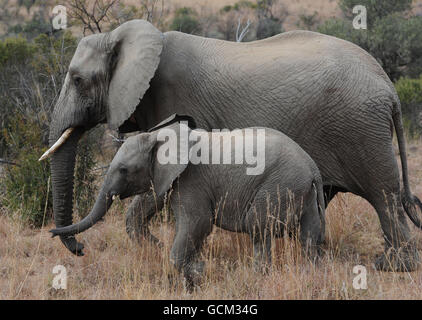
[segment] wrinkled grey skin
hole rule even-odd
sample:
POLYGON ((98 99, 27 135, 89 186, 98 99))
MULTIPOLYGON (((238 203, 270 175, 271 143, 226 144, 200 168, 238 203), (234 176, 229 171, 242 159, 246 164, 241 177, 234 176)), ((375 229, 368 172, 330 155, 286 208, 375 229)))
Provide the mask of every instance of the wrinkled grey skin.
MULTIPOLYGON (((67 142, 52 157, 51 166, 54 214, 56 225, 62 227, 72 223, 73 175, 77 143, 83 133, 99 123, 105 123, 124 132, 139 130, 143 132, 174 113, 191 115, 197 122, 199 128, 210 130, 214 128, 234 129, 255 126, 264 126, 282 131, 300 145, 316 162, 322 176, 327 204, 339 192, 351 192, 366 199, 376 209, 384 233, 386 254, 377 259, 376 268, 383 270, 414 270, 417 266, 418 256, 411 241, 405 210, 415 224, 421 226, 417 215, 420 202, 410 191, 400 103, 393 85, 375 59, 356 45, 336 38, 308 31, 287 32, 264 40, 247 43, 236 43, 206 38, 175 32, 161 33, 145 21, 135 20, 124 24, 110 33, 94 35, 82 39, 71 62, 68 73, 53 115, 50 130, 50 144, 54 143, 65 129, 72 127, 78 128, 67 142), (392 144, 394 129, 397 133, 403 176, 403 193, 400 189, 400 175, 392 144)), ((63 243, 75 254, 82 255, 82 246, 72 237, 61 237, 63 243)))
MULTIPOLYGON (((248 233, 253 241, 256 267, 264 267, 271 260, 271 236, 282 236, 284 231, 293 234, 299 230, 299 239, 306 252, 315 254, 316 248, 324 239, 325 226, 323 188, 321 176, 315 162, 295 142, 280 132, 272 129, 265 129, 265 169, 260 175, 247 175, 247 164, 181 164, 180 157, 177 164, 161 164, 157 152, 164 142, 157 140, 158 131, 140 134, 127 139, 115 156, 108 171, 100 194, 93 209, 85 219, 74 225, 52 230, 53 235, 70 236, 89 228, 104 216, 110 204, 109 199, 118 194, 122 199, 135 194, 147 194, 152 183, 158 198, 162 199, 175 179, 180 176, 178 183, 171 194, 170 205, 176 217, 176 233, 171 252, 171 260, 179 271, 186 277, 188 288, 192 289, 203 268, 203 262, 195 261, 201 246, 214 225, 230 231, 248 233)), ((167 127, 177 133, 178 140, 183 142, 184 137, 180 133, 180 127, 177 123, 167 127)), ((200 132, 201 139, 209 140, 210 152, 211 157, 211 134, 207 132, 200 132)), ((256 138, 256 129, 252 131, 241 131, 248 137, 256 138)), ((235 144, 231 143, 232 160, 235 154, 235 144)), ((254 154, 258 150, 254 144, 254 154)), ((191 131, 185 126, 186 131, 191 131)))

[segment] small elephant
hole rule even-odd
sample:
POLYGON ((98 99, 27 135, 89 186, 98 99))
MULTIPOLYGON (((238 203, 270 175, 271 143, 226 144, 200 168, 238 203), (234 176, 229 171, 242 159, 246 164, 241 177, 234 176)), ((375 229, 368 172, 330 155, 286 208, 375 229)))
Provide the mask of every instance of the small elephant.
MULTIPOLYGON (((255 263, 256 267, 266 267, 271 260, 271 236, 280 237, 286 231, 289 235, 297 234, 304 250, 313 256, 324 239, 325 229, 325 218, 322 180, 316 164, 300 146, 281 132, 266 128, 251 128, 217 133, 191 129, 186 124, 177 122, 154 131, 129 137, 116 154, 110 166, 102 189, 90 214, 77 224, 51 230, 54 236, 70 236, 88 229, 103 217, 116 195, 123 199, 136 194, 148 194, 152 186, 158 200, 157 205, 162 207, 164 195, 169 194, 170 206, 176 216, 176 233, 171 252, 171 260, 179 271, 183 272, 190 289, 196 283, 204 264, 195 260, 204 241, 215 225, 225 230, 248 233, 253 241, 255 263), (256 154, 254 168, 247 157, 256 154)), ((146 203, 155 203, 149 199, 146 203)))

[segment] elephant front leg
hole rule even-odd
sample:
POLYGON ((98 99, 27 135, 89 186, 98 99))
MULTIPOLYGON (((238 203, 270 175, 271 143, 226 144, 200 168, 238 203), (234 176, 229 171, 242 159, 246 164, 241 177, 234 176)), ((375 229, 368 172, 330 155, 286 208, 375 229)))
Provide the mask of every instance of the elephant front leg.
POLYGON ((147 194, 138 195, 134 198, 128 209, 126 213, 126 231, 130 238, 139 242, 140 242, 142 238, 146 239, 151 242, 156 244, 161 245, 161 241, 152 235, 148 227, 148 223, 158 210, 162 209, 163 203, 163 199, 155 199, 152 193, 145 193, 147 194))
POLYGON ((177 231, 171 251, 170 260, 179 272, 183 273, 186 281, 186 289, 190 292, 192 292, 194 288, 200 281, 204 268, 204 262, 195 260, 206 238, 210 233, 212 229, 212 223, 210 219, 192 216, 191 218, 187 217, 177 218, 177 231))

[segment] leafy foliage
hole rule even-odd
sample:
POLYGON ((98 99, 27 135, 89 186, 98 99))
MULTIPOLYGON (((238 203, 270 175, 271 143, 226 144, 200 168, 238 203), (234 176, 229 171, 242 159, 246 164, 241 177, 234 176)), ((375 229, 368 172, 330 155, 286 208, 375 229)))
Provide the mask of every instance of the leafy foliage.
POLYGON ((14 160, 19 162, 17 166, 6 166, 4 181, 5 189, 5 195, 2 199, 3 203, 0 204, 9 208, 25 222, 35 227, 39 227, 51 218, 52 198, 49 176, 49 162, 38 162, 39 155, 43 153, 46 149, 40 138, 42 130, 36 122, 26 118, 23 115, 19 114, 8 123, 8 128, 3 128, 2 134, 5 138, 8 147, 13 149, 14 160))
POLYGON ((256 39, 262 39, 267 38, 273 36, 282 32, 282 18, 278 16, 273 13, 273 7, 277 2, 277 0, 257 0, 257 14, 258 24, 256 32, 256 39))
POLYGON ((200 24, 198 20, 196 12, 191 8, 187 7, 183 7, 176 10, 174 18, 170 26, 170 29, 190 34, 192 34, 200 32, 200 24))
POLYGON ((45 34, 52 33, 52 29, 51 24, 47 21, 40 15, 34 15, 32 19, 28 21, 21 24, 17 24, 12 26, 8 28, 9 35, 14 34, 19 34, 23 35, 27 38, 31 39, 34 38, 40 34, 45 33, 45 34))
POLYGON ((368 23, 370 27, 377 19, 381 19, 395 13, 400 13, 405 12, 411 10, 412 4, 412 0, 339 0, 339 6, 343 13, 347 18, 353 18, 353 13, 352 11, 355 6, 360 5, 365 6, 367 11, 368 19, 368 23))
POLYGON ((282 24, 286 14, 285 10, 276 10, 275 7, 279 0, 258 0, 254 2, 242 0, 231 5, 227 5, 220 9, 220 14, 218 26, 218 30, 223 39, 234 41, 236 38, 236 31, 240 20, 246 20, 246 18, 252 22, 253 32, 249 32, 245 39, 246 41, 250 41, 258 39, 262 39, 273 36, 282 32, 283 31, 282 24))
MULTIPOLYGON (((249 1, 239 1, 234 4, 225 6, 219 10, 219 16, 217 24, 218 37, 230 41, 236 41, 236 37, 237 29, 239 23, 239 19, 243 21, 246 17, 249 18, 254 14, 257 7, 256 3, 253 3, 249 1)), ((255 33, 248 32, 243 41, 254 40, 255 38, 255 33)))
POLYGON ((407 129, 408 133, 411 138, 415 138, 420 136, 422 132, 422 74, 419 79, 401 78, 396 82, 395 87, 399 96, 401 103, 404 122, 407 129))
POLYGON ((315 10, 313 14, 300 14, 299 17, 299 21, 297 24, 298 26, 307 30, 313 30, 317 24, 319 19, 318 18, 318 12, 316 11, 315 10))
POLYGON ((15 38, 8 38, 4 41, 0 41, 0 68, 2 69, 8 65, 13 64, 26 64, 35 52, 35 48, 32 44, 28 43, 26 39, 21 37, 15 38))
POLYGON ((256 34, 256 38, 259 39, 264 39, 278 34, 282 32, 282 27, 281 22, 277 19, 268 18, 264 18, 259 20, 257 29, 256 34))
POLYGON ((418 16, 408 16, 411 14, 407 10, 411 9, 411 0, 384 0, 380 1, 368 0, 340 0, 340 6, 347 19, 329 19, 322 25, 317 28, 319 32, 335 36, 352 42, 360 46, 376 58, 386 72, 393 81, 397 80, 403 76, 417 77, 422 71, 422 32, 422 17, 418 16), (352 24, 352 7, 357 4, 363 5, 367 7, 368 20, 368 30, 354 30, 352 24))
MULTIPOLYGON (((52 204, 49 189, 49 180, 50 170, 48 161, 38 162, 38 158, 48 147, 48 130, 53 107, 58 96, 70 61, 76 47, 76 39, 68 32, 61 32, 54 35, 41 34, 31 41, 22 37, 10 38, 0 41, 0 142, 1 156, 18 164, 15 166, 7 166, 4 172, 5 189, 0 205, 8 207, 31 226, 38 227, 42 224, 44 217, 46 223, 51 218, 52 204)), ((86 142, 82 146, 77 158, 76 177, 75 184, 81 187, 75 199, 77 204, 78 212, 85 210, 95 196, 92 169, 94 165, 94 156, 92 148, 83 147, 90 143, 86 142)), ((92 139, 90 134, 86 139, 92 139)))

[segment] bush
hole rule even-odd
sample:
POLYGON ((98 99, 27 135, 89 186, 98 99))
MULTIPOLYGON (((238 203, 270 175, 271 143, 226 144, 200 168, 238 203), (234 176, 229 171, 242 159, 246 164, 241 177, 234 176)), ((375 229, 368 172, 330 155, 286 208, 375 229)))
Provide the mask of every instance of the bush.
POLYGON ((368 18, 368 22, 369 26, 378 19, 383 18, 392 14, 396 13, 405 12, 411 10, 412 4, 412 0, 352 0, 339 0, 339 6, 345 16, 349 18, 353 18, 353 14, 352 10, 354 6, 358 5, 362 5, 366 7, 367 11, 368 18))
MULTIPOLYGON (((3 174, 4 184, 0 205, 7 208, 33 227, 41 227, 44 217, 46 223, 52 218, 52 200, 51 193, 48 189, 49 183, 50 170, 48 161, 38 162, 38 158, 48 147, 48 136, 50 117, 63 82, 68 65, 76 47, 76 39, 68 32, 62 32, 54 36, 42 34, 31 41, 21 37, 7 39, 0 42, 0 142, 1 156, 18 164, 17 166, 6 166, 3 174)), ((95 198, 95 189, 93 169, 95 163, 93 149, 90 145, 93 139, 92 135, 87 135, 81 142, 77 159, 75 175, 75 184, 76 188, 75 201, 76 212, 80 215, 85 214, 95 198)))
POLYGON ((200 24, 197 18, 196 12, 192 9, 188 7, 184 7, 179 9, 175 11, 175 16, 171 24, 170 29, 190 34, 192 34, 200 32, 200 24))
POLYGON ((317 24, 319 19, 318 16, 318 12, 316 11, 315 10, 313 14, 300 14, 299 17, 299 21, 297 24, 297 26, 303 28, 307 30, 314 30, 314 29, 317 24))
POLYGON ((401 102, 404 124, 407 132, 410 138, 417 138, 421 136, 422 130, 422 74, 419 79, 402 78, 397 81, 395 85, 398 94, 401 102))
POLYGON ((0 42, 0 157, 7 157, 8 147, 5 143, 1 128, 7 127, 8 119, 16 114, 20 114, 29 119, 36 121, 38 126, 42 129, 41 138, 47 146, 48 127, 55 100, 59 93, 67 68, 76 46, 76 40, 69 31, 53 37, 43 34, 34 39, 34 41, 29 41, 22 37, 8 38, 0 42))
POLYGON ((263 18, 258 21, 257 31, 256 32, 256 37, 259 41, 259 39, 264 39, 278 34, 282 32, 282 26, 281 22, 277 19, 271 18, 263 18))
POLYGON ((30 62, 35 51, 34 46, 21 37, 11 38, 0 41, 0 157, 6 157, 8 148, 6 144, 5 137, 2 133, 2 129, 7 126, 9 117, 16 113, 16 106, 15 102, 20 94, 17 95, 13 94, 13 88, 19 87, 19 80, 17 74, 22 74, 30 62))
MULTIPOLYGON (((236 41, 236 36, 239 20, 239 18, 243 24, 248 19, 255 15, 256 5, 248 1, 239 1, 234 4, 225 6, 219 10, 219 17, 217 23, 217 31, 219 34, 218 38, 230 41, 236 41)), ((249 31, 246 35, 242 41, 246 41, 255 40, 255 32, 251 32, 249 27, 249 31)), ((252 21, 252 25, 254 24, 252 21)))
POLYGON ((412 16, 410 11, 408 11, 411 7, 411 0, 382 0, 383 4, 379 4, 372 0, 340 0, 340 6, 348 20, 334 19, 329 19, 322 25, 318 27, 318 31, 322 33, 338 37, 352 42, 360 46, 376 58, 391 79, 395 81, 404 76, 417 77, 422 71, 422 34, 420 31, 422 28, 422 17, 418 16, 412 16), (354 30, 352 24, 352 9, 355 4, 365 5, 367 8, 368 26, 368 30, 354 30))
POLYGON ((282 19, 280 16, 276 16, 273 12, 275 5, 279 0, 257 0, 256 11, 258 23, 256 33, 256 39, 264 39, 278 34, 282 32, 282 19))
POLYGON ((24 37, 18 37, 16 38, 8 38, 3 41, 0 41, 0 69, 4 69, 7 65, 16 64, 25 65, 31 59, 35 51, 35 46, 27 41, 24 37))
POLYGON ((4 178, 5 193, 1 205, 6 207, 18 216, 26 223, 34 227, 40 227, 43 223, 43 221, 47 222, 51 219, 52 197, 49 178, 50 174, 49 161, 38 162, 38 158, 47 149, 40 139, 41 129, 36 122, 29 120, 18 114, 17 116, 13 117, 9 123, 7 128, 3 128, 3 135, 10 150, 11 159, 19 165, 5 167, 4 178))
POLYGON ((9 27, 8 32, 10 34, 21 34, 30 39, 36 37, 40 34, 46 33, 51 33, 52 31, 51 23, 40 16, 36 14, 30 21, 25 22, 22 24, 17 24, 11 27, 9 27))

